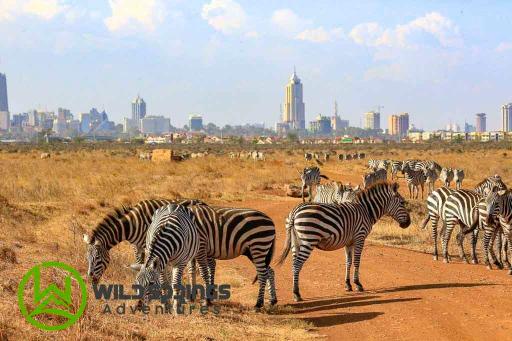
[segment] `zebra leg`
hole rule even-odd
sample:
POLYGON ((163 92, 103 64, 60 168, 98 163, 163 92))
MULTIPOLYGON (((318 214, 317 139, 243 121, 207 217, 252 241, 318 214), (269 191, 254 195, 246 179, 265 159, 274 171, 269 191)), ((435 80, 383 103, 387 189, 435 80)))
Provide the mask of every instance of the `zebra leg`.
MULTIPOLYGON (((209 298, 209 293, 206 292, 208 290, 210 290, 210 280, 208 266, 208 262, 207 257, 204 253, 200 251, 197 255, 196 258, 197 264, 199 268, 199 272, 201 277, 202 278, 205 285, 205 294, 206 297, 204 297, 206 304, 211 304, 211 300, 209 298)), ((194 288, 193 286, 192 289, 191 295, 194 300, 195 298, 197 293, 194 288)), ((203 297, 200 298, 203 299, 203 297)))
POLYGON ((196 284, 196 261, 197 260, 193 259, 188 263, 188 268, 189 282, 192 287, 194 287, 196 284))
POLYGON ((437 239, 438 235, 437 230, 439 220, 439 216, 435 215, 431 215, 430 219, 431 221, 431 233, 433 241, 434 246, 433 257, 434 260, 438 260, 438 246, 437 239))
MULTIPOLYGON (((181 297, 177 294, 179 289, 177 285, 182 284, 182 279, 184 270, 186 266, 186 262, 181 264, 177 264, 173 270, 172 286, 173 290, 172 303, 173 301, 173 310, 174 314, 178 314, 179 310, 178 310, 181 305, 184 302, 179 302, 179 299, 176 299, 176 297, 181 297)), ((180 296, 185 297, 187 293, 182 293, 183 295, 180 296)))
POLYGON ((133 269, 136 265, 140 265, 144 264, 145 257, 145 253, 144 246, 141 246, 133 245, 133 248, 135 256, 136 261, 134 265, 133 263, 131 266, 133 269))
POLYGON ((479 230, 477 227, 473 232, 471 236, 472 250, 472 264, 478 264, 478 258, 476 249, 478 238, 479 230))
POLYGON ((445 230, 443 234, 442 243, 444 263, 449 263, 450 259, 448 251, 448 246, 452 231, 454 227, 454 222, 452 221, 446 221, 445 224, 445 230))
POLYGON ((313 246, 308 244, 301 244, 298 253, 293 246, 293 262, 292 266, 293 278, 293 287, 294 301, 298 302, 303 300, 300 294, 299 283, 299 275, 302 268, 304 264, 307 260, 312 252, 313 246))
POLYGON ((215 281, 216 259, 215 261, 215 258, 209 257, 207 260, 208 265, 209 283, 209 284, 214 285, 215 281))
POLYGON ((269 294, 270 300, 270 305, 272 306, 276 304, 277 304, 277 298, 275 284, 275 277, 274 270, 270 267, 268 267, 267 283, 267 289, 269 294))
POLYGON ((311 202, 312 200, 312 185, 309 185, 308 188, 308 201, 311 202))
POLYGON ((457 234, 456 239, 459 246, 459 252, 461 260, 467 264, 469 264, 469 262, 465 253, 464 246, 464 240, 465 236, 462 232, 463 228, 463 224, 459 221, 460 232, 457 234))
POLYGON ((505 236, 506 235, 502 233, 502 236, 504 240, 503 247, 504 259, 502 264, 507 268, 511 269, 512 267, 511 262, 510 264, 508 256, 509 244, 510 244, 508 240, 505 236))
POLYGON ((302 187, 301 195, 302 197, 302 201, 305 202, 304 192, 305 190, 305 185, 303 182, 302 187))
POLYGON ((361 258, 362 253, 364 245, 364 238, 363 240, 359 240, 355 242, 354 249, 354 277, 353 281, 356 286, 356 290, 361 292, 365 290, 364 289, 359 279, 359 269, 361 258))
POLYGON ((502 246, 503 242, 502 235, 501 231, 496 231, 497 235, 495 236, 497 237, 496 244, 496 249, 498 253, 497 257, 497 261, 501 264, 503 264, 502 259, 502 246))
POLYGON ((345 290, 348 291, 353 291, 352 286, 350 280, 350 270, 352 262, 353 249, 353 245, 349 246, 346 246, 345 249, 346 260, 345 267, 346 272, 345 275, 345 290))
MULTIPOLYGON (((490 241, 490 245, 488 246, 488 250, 492 259, 493 264, 499 269, 503 269, 503 266, 501 262, 497 259, 494 248, 494 243, 496 239, 496 237, 499 237, 500 231, 496 229, 493 229, 490 241)), ((498 249, 498 252, 501 253, 501 249, 498 249)), ((502 242, 498 240, 498 244, 502 242)), ((488 268, 491 269, 490 265, 488 268)))
POLYGON ((490 250, 489 249, 489 245, 492 245, 490 240, 493 240, 494 231, 490 231, 488 227, 486 225, 484 228, 483 244, 482 242, 484 257, 484 264, 486 265, 487 269, 492 270, 492 266, 490 262, 489 261, 489 254, 490 250))

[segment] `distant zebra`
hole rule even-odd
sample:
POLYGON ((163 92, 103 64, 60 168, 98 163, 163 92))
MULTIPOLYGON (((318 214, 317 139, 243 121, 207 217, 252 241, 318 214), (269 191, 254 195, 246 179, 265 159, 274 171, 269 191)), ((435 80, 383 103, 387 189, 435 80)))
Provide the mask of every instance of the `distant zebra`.
POLYGON ((391 179, 393 180, 397 179, 397 173, 402 170, 403 163, 402 161, 394 160, 389 160, 389 163, 391 167, 391 179))
POLYGON ((40 155, 40 159, 46 159, 51 157, 51 154, 49 153, 41 153, 40 155))
POLYGON ((306 161, 311 161, 313 157, 314 156, 310 153, 305 153, 304 156, 306 161))
POLYGON ((455 183, 456 187, 456 189, 461 189, 462 185, 462 181, 463 181, 465 176, 464 171, 465 170, 459 169, 453 169, 454 177, 453 179, 455 183))
POLYGON ((445 230, 443 238, 443 256, 445 262, 449 262, 448 245, 453 228, 457 223, 461 224, 461 232, 460 236, 457 240, 459 245, 461 259, 467 262, 464 250, 463 243, 464 235, 468 233, 472 232, 472 261, 474 264, 478 263, 476 252, 476 245, 478 234, 477 228, 479 220, 477 204, 482 198, 494 190, 507 190, 506 185, 502 182, 500 177, 490 177, 481 182, 473 191, 461 189, 453 191, 447 198, 444 204, 441 217, 445 223, 445 230))
MULTIPOLYGON (((150 286, 159 284, 163 286, 162 275, 167 268, 172 269, 172 283, 173 293, 172 297, 174 313, 178 313, 178 301, 174 299, 174 295, 176 295, 177 285, 182 283, 183 272, 187 264, 195 258, 199 250, 200 244, 199 232, 195 224, 195 218, 188 209, 180 205, 167 205, 156 210, 153 216, 146 238, 146 260, 136 277, 135 282, 144 288, 143 296, 143 300, 139 301, 139 305, 145 304, 149 304, 149 292, 150 286)), ((205 282, 207 281, 206 273, 204 273, 205 282)))
POLYGON ((366 155, 365 153, 359 153, 358 155, 358 159, 365 159, 366 155))
POLYGON ((441 172, 440 173, 439 178, 445 187, 450 187, 450 184, 453 179, 454 175, 453 170, 450 168, 442 168, 441 172))
POLYGON ((424 172, 424 170, 415 170, 410 168, 409 164, 404 164, 402 169, 402 173, 403 173, 408 186, 409 192, 409 198, 414 199, 418 199, 419 188, 421 188, 421 199, 425 198, 424 197, 424 186, 426 179, 424 172))
POLYGON ((381 183, 364 190, 359 195, 354 203, 344 203, 339 205, 308 203, 303 203, 294 208, 288 216, 286 223, 286 239, 283 252, 277 264, 282 264, 291 250, 293 255, 293 293, 296 301, 302 301, 299 286, 299 275, 301 270, 314 248, 331 251, 345 247, 346 259, 346 267, 345 286, 347 291, 352 291, 350 280, 350 268, 352 264, 352 255, 355 269, 353 281, 358 291, 364 291, 359 279, 359 266, 364 243, 374 224, 384 215, 389 215, 399 223, 401 228, 407 228, 410 224, 410 217, 405 207, 405 202, 403 198, 398 192, 398 184, 381 183))
POLYGON ((312 199, 312 186, 320 184, 320 178, 328 179, 328 177, 320 173, 320 169, 317 166, 307 167, 303 169, 302 173, 299 172, 301 178, 302 184, 302 199, 305 203, 304 192, 305 188, 308 188, 309 199, 310 203, 312 199))
POLYGON ((366 188, 374 184, 388 180, 387 179, 387 173, 386 169, 380 168, 376 170, 368 173, 363 176, 363 188, 366 188))
POLYGON ((435 183, 438 178, 438 176, 437 172, 433 169, 427 169, 423 171, 425 176, 425 182, 427 186, 428 194, 430 194, 434 191, 435 187, 435 183))
POLYGON ((152 157, 152 154, 149 152, 144 152, 139 154, 139 160, 147 160, 151 161, 152 157))
POLYGON ((345 155, 340 153, 338 156, 338 159, 341 161, 345 160, 345 155))

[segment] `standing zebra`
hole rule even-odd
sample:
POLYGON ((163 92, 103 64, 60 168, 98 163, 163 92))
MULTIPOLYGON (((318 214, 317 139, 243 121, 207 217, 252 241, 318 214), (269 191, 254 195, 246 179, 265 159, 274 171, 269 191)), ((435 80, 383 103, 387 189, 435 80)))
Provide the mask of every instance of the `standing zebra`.
POLYGON ((379 182, 382 182, 387 180, 387 173, 386 169, 382 168, 379 168, 374 171, 368 173, 363 176, 363 188, 366 188, 370 186, 379 182))
POLYGON ((320 184, 320 178, 328 179, 328 177, 320 173, 320 169, 315 166, 305 168, 302 172, 299 172, 301 178, 302 184, 302 199, 305 203, 304 192, 305 188, 308 188, 309 201, 312 202, 312 186, 320 184))
POLYGON ((424 186, 426 179, 424 172, 424 170, 418 170, 412 169, 407 163, 402 166, 402 172, 404 175, 408 186, 409 192, 409 199, 418 199, 419 194, 418 194, 420 186, 421 188, 421 199, 425 198, 424 197, 424 186))
POLYGON ((171 204, 157 209, 154 214, 146 238, 146 252, 147 258, 136 277, 135 283, 144 287, 143 300, 139 301, 140 306, 144 300, 145 305, 149 300, 149 292, 150 286, 158 284, 163 285, 161 275, 167 267, 172 268, 172 275, 173 303, 174 313, 178 312, 178 302, 174 298, 177 289, 177 285, 182 283, 182 278, 184 269, 189 262, 195 258, 200 246, 199 233, 195 223, 194 216, 184 206, 171 204))
MULTIPOLYGON (((263 213, 256 210, 239 208, 211 207, 198 200, 185 200, 177 201, 152 199, 141 201, 133 207, 107 216, 94 230, 91 235, 84 235, 84 239, 88 245, 87 256, 89 265, 88 274, 93 283, 97 283, 106 269, 110 261, 109 250, 126 239, 136 247, 137 264, 131 266, 137 270, 144 261, 144 251, 146 235, 154 212, 161 207, 176 203, 187 206, 194 213, 200 233, 201 240, 207 240, 206 247, 199 250, 207 253, 208 271, 208 279, 213 285, 215 270, 215 259, 231 259, 243 255, 247 256, 255 265, 260 285, 260 290, 257 305, 263 306, 264 290, 261 294, 261 282, 267 272, 267 279, 271 296, 271 305, 276 303, 273 272, 269 265, 273 255, 275 235, 275 227, 271 219, 263 213)), ((195 272, 192 267, 189 271, 193 281, 195 272)))
POLYGON ((389 160, 389 162, 391 166, 391 180, 395 180, 399 177, 397 177, 397 173, 402 170, 403 164, 403 162, 402 161, 394 160, 389 160))
POLYGON ((452 169, 450 168, 442 168, 439 177, 444 186, 449 188, 450 186, 451 181, 453 180, 454 174, 452 169))
POLYGON ((431 168, 424 170, 425 180, 425 182, 427 186, 428 194, 430 194, 434 191, 435 187, 435 183, 438 178, 438 176, 437 172, 433 169, 429 169, 431 168))
POLYGON ((403 198, 398 192, 398 184, 380 183, 362 191, 354 203, 344 203, 340 205, 305 203, 300 204, 291 211, 286 221, 286 238, 284 250, 277 264, 282 264, 291 250, 293 255, 293 293, 296 301, 302 301, 299 288, 299 273, 314 248, 330 251, 345 247, 346 259, 346 267, 345 286, 347 291, 352 291, 350 280, 350 269, 352 262, 352 256, 354 256, 354 274, 353 281, 358 291, 364 291, 359 279, 359 269, 361 256, 365 240, 375 223, 384 215, 389 215, 399 223, 400 227, 405 228, 410 225, 410 217, 405 207, 405 202, 403 198))
POLYGON ((387 160, 382 160, 370 159, 368 162, 369 169, 371 170, 375 170, 381 168, 387 170, 387 169, 389 165, 389 161, 387 160))
POLYGON ((305 160, 308 161, 312 161, 313 156, 312 154, 307 152, 307 153, 304 154, 305 160))
POLYGON ((445 263, 449 262, 448 245, 453 228, 457 223, 461 223, 461 234, 458 240, 461 258, 467 262, 463 246, 464 235, 468 233, 472 232, 472 261, 474 264, 478 263, 476 252, 476 245, 478 234, 477 226, 479 221, 477 205, 480 199, 487 195, 494 190, 507 190, 506 186, 498 175, 486 179, 477 185, 473 191, 461 189, 453 191, 447 198, 442 209, 442 217, 446 227, 443 238, 443 255, 445 263))
POLYGON ((455 183, 456 187, 456 189, 461 189, 462 185, 462 181, 463 181, 465 176, 464 171, 465 170, 459 169, 454 169, 453 171, 454 175, 453 179, 455 183))
POLYGON ((333 182, 325 184, 319 185, 316 188, 316 195, 312 202, 319 203, 341 203, 343 198, 343 194, 345 190, 343 185, 336 182, 333 182))

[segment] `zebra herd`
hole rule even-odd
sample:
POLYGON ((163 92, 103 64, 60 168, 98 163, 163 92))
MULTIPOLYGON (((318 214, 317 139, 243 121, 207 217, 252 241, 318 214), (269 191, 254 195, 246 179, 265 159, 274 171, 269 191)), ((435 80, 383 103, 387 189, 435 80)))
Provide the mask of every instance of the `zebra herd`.
MULTIPOLYGON (((317 160, 326 162, 329 161, 331 153, 336 154, 335 152, 323 152, 319 153, 313 152, 306 152, 304 155, 305 160, 308 161, 317 160)), ((366 155, 366 154, 362 152, 357 152, 359 153, 352 153, 354 154, 346 153, 347 154, 339 153, 338 156, 338 160, 342 161, 344 160, 348 160, 365 159, 366 155)))

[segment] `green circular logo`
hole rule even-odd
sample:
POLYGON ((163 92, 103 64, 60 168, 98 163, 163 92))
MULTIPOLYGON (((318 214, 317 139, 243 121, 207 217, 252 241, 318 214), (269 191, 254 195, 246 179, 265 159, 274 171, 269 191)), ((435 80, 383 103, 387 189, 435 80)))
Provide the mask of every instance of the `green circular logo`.
POLYGON ((75 323, 83 313, 85 309, 87 301, 87 291, 86 284, 81 277, 79 272, 70 266, 60 262, 50 261, 35 266, 28 271, 22 279, 18 287, 18 304, 22 314, 29 323, 42 330, 52 331, 65 329, 75 323), (58 283, 63 285, 63 289, 58 288, 57 283, 51 283, 45 288, 41 288, 41 271, 52 269, 56 269, 61 273, 65 273, 63 283, 58 283), (54 325, 55 324, 48 325, 36 319, 37 316, 41 314, 66 320, 63 323, 54 325), (78 309, 73 301, 73 291, 72 280, 76 281, 80 290, 80 303, 78 309), (32 296, 32 300, 25 300, 25 293, 32 289, 34 294, 26 296, 32 296), (33 279, 33 287, 27 287, 28 282, 33 279), (29 310, 29 304, 34 306, 29 310))

